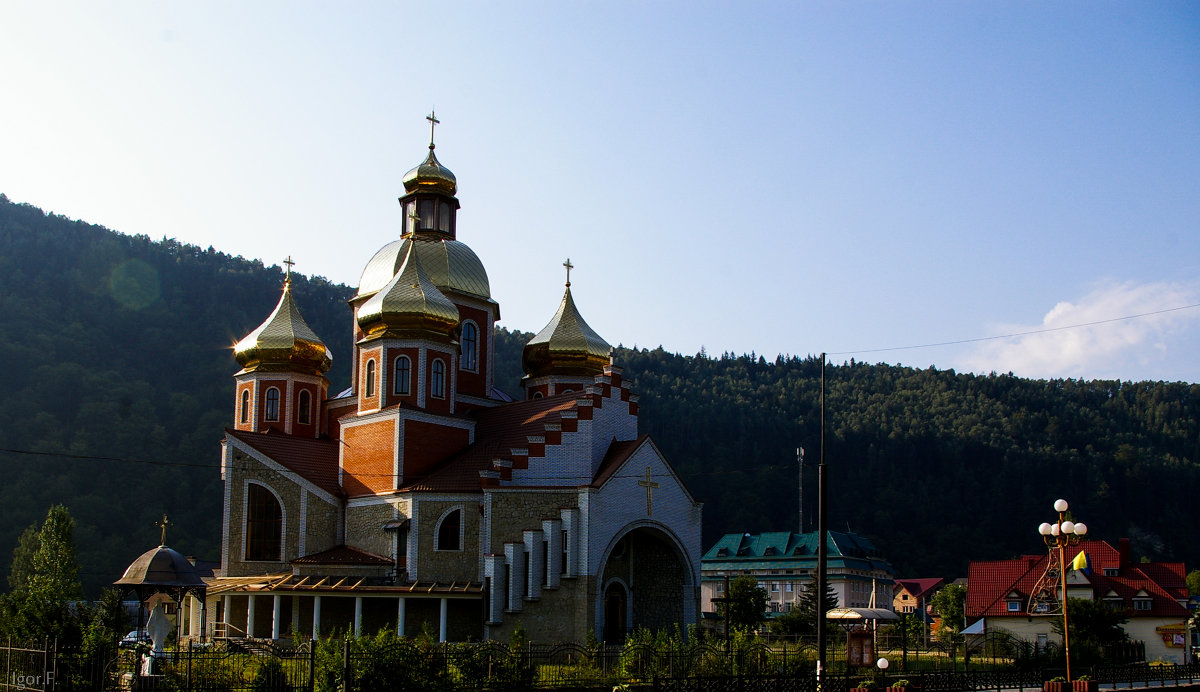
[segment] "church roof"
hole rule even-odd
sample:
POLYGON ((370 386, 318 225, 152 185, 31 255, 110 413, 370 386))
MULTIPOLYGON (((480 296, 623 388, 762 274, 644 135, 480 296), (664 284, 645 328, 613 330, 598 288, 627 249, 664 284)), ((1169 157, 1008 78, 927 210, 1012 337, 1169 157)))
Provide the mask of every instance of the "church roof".
POLYGON ((575 407, 578 394, 566 394, 558 396, 519 402, 478 410, 475 443, 436 467, 425 476, 407 480, 402 490, 451 492, 472 492, 480 489, 480 472, 493 470, 493 459, 510 457, 511 449, 527 446, 529 435, 544 434, 546 424, 560 422, 562 413, 575 407))
POLYGON ((332 354, 323 342, 303 319, 290 291, 290 280, 286 280, 277 306, 268 318, 234 346, 235 357, 246 373, 258 369, 296 369, 321 375, 330 369, 332 354))
POLYGON ((628 460, 639 447, 649 439, 649 434, 643 434, 634 440, 626 441, 612 441, 599 467, 592 483, 593 487, 601 487, 628 460))
POLYGON ((339 497, 345 494, 339 483, 339 455, 338 442, 329 440, 295 437, 275 432, 259 433, 226 429, 226 434, 251 447, 288 469, 300 475, 330 494, 339 497))

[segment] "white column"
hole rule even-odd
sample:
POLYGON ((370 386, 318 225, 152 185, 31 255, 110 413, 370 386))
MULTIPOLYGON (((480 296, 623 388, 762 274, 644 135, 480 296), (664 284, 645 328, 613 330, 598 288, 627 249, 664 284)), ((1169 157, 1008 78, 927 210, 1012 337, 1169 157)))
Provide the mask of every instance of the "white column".
POLYGON ((232 595, 225 595, 223 601, 223 615, 225 626, 223 629, 225 638, 230 636, 229 624, 231 623, 232 601, 232 595))
POLYGON ((523 534, 524 548, 529 557, 527 579, 526 594, 527 600, 540 600, 542 585, 544 580, 545 554, 542 532, 537 530, 524 530, 523 534))
POLYGON ((200 625, 202 625, 202 617, 200 614, 200 601, 195 595, 189 595, 189 635, 195 637, 200 636, 200 625))
POLYGON ((281 605, 281 596, 278 594, 273 594, 273 601, 271 637, 274 641, 280 638, 281 605))
POLYGON ((566 530, 567 569, 564 576, 574 577, 582 573, 580 566, 580 512, 578 508, 561 509, 560 517, 566 530))
POLYGON ((505 581, 505 555, 492 554, 485 557, 485 576, 491 579, 488 592, 489 598, 488 624, 500 624, 503 620, 503 614, 505 606, 507 591, 505 581))
POLYGON ((447 641, 448 617, 448 599, 444 597, 440 599, 439 626, 439 642, 443 643, 447 641))
POLYGON ((255 598, 252 593, 248 595, 246 637, 253 637, 255 628, 255 598))
POLYGON ((542 525, 543 539, 546 545, 546 563, 547 567, 545 585, 548 589, 557 589, 560 585, 562 570, 562 554, 563 550, 562 531, 562 520, 543 520, 542 525))
POLYGON ((355 598, 354 625, 354 630, 355 636, 361 636, 362 632, 362 597, 359 596, 355 598))
POLYGON ((397 636, 404 636, 406 615, 406 603, 404 597, 398 597, 397 616, 397 636))
POLYGON ((315 641, 319 639, 320 635, 321 603, 321 595, 315 595, 313 601, 313 614, 312 639, 315 641))
POLYGON ((522 543, 505 543, 505 560, 509 568, 510 577, 508 581, 506 610, 513 612, 518 612, 522 611, 525 582, 525 558, 524 547, 522 543))

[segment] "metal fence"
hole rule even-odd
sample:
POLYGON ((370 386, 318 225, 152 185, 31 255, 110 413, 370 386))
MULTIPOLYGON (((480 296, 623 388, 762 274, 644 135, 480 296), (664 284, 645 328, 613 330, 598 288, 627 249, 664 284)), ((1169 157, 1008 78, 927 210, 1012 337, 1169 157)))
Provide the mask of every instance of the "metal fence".
MULTIPOLYGON (((352 639, 284 646, 258 640, 228 640, 205 646, 192 645, 151 658, 128 649, 60 650, 51 642, 34 645, 7 644, 0 653, 5 667, 0 692, 48 690, 77 692, 118 690, 185 691, 372 692, 376 690, 496 690, 544 688, 611 689, 616 686, 670 690, 746 690, 818 692, 814 668, 816 649, 807 643, 752 640, 727 648, 722 641, 656 648, 648 645, 507 645, 496 642, 441 644, 428 640, 393 638, 386 640, 352 639)), ((844 692, 865 686, 880 689, 903 680, 924 692, 1040 690, 1044 681, 1066 672, 1053 666, 1019 666, 998 647, 983 663, 979 654, 968 667, 892 666, 883 678, 872 667, 829 667, 820 692, 844 692)), ((1200 666, 1139 664, 1072 667, 1076 676, 1084 674, 1111 690, 1200 682, 1200 666)))

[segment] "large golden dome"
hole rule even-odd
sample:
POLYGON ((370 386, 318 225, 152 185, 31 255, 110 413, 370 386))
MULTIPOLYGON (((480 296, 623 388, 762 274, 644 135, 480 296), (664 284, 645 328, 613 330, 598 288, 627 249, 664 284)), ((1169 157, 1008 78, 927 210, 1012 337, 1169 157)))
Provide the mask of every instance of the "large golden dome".
POLYGON ((434 153, 434 147, 431 143, 428 156, 421 164, 407 172, 402 179, 407 194, 425 190, 435 191, 451 196, 456 193, 457 186, 454 174, 447 168, 440 164, 434 153))
POLYGON ((437 288, 423 269, 420 259, 420 246, 437 242, 428 240, 419 240, 415 243, 410 243, 403 267, 386 286, 377 292, 360 307, 357 314, 358 325, 371 337, 386 332, 438 337, 442 338, 451 337, 459 322, 459 313, 456 305, 437 288))
MULTIPOLYGON (((490 300, 490 285, 485 269, 478 257, 466 244, 438 235, 429 234, 416 242, 417 252, 422 267, 434 285, 443 291, 452 291, 477 297, 486 300, 490 300)), ((356 299, 371 296, 388 284, 402 267, 413 238, 412 234, 383 246, 369 261, 360 278, 356 299)))
POLYGON ((332 354, 323 342, 311 329, 303 319, 292 297, 289 280, 284 283, 282 295, 276 307, 268 319, 234 346, 235 357, 245 372, 260 370, 296 370, 311 374, 320 375, 330 370, 332 354))
POLYGON ((610 363, 611 346, 590 327, 578 313, 568 284, 558 310, 550 322, 524 346, 522 357, 522 368, 529 377, 551 375, 590 376, 601 374, 604 367, 610 363))

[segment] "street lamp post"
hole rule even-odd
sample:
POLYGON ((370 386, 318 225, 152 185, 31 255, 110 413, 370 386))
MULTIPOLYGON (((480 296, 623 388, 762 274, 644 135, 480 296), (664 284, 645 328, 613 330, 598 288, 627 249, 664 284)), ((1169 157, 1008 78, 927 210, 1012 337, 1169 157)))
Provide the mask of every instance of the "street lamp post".
POLYGON ((1065 518, 1069 505, 1065 499, 1057 499, 1053 506, 1058 515, 1057 523, 1043 523, 1037 528, 1052 556, 1057 548, 1062 597, 1063 632, 1063 642, 1066 665, 1066 677, 1068 684, 1071 680, 1069 641, 1068 604, 1067 592, 1065 548, 1069 545, 1078 545, 1087 531, 1087 525, 1065 518))

